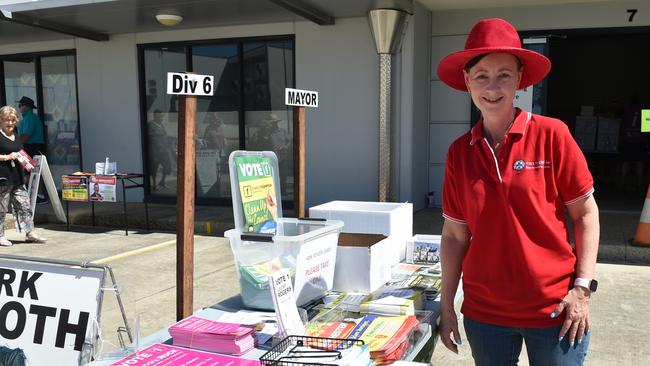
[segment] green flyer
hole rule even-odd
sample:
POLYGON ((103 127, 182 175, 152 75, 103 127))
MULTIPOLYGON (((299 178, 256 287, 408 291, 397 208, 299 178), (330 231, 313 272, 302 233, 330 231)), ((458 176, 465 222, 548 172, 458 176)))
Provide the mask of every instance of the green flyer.
POLYGON ((237 156, 235 160, 244 215, 244 232, 267 233, 275 234, 276 230, 277 204, 273 173, 273 168, 269 158, 261 156, 237 156))
POLYGON ((642 112, 641 123, 641 132, 650 132, 650 110, 646 109, 645 109, 640 112, 642 112))

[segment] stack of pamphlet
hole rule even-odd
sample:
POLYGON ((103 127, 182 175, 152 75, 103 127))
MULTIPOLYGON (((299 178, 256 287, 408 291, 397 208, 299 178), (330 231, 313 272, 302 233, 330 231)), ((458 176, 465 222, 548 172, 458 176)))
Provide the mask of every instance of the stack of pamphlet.
POLYGON ((169 332, 173 339, 173 344, 177 346, 181 346, 214 352, 236 355, 240 355, 249 351, 255 346, 255 326, 213 321, 195 316, 191 316, 170 327, 169 332))
POLYGON ((259 366, 260 362, 257 360, 246 359, 200 351, 163 344, 154 344, 139 351, 129 356, 111 364, 111 366, 188 366, 208 365, 213 366, 259 366))
POLYGON ((373 314, 370 314, 365 316, 347 336, 346 338, 357 339, 361 339, 368 345, 371 357, 377 365, 391 363, 402 358, 408 350, 410 346, 409 339, 411 332, 418 328, 419 322, 415 316, 398 316, 386 317, 373 314))
POLYGON ((439 276, 420 274, 414 274, 403 278, 395 278, 391 281, 366 297, 360 304, 360 311, 364 313, 371 313, 387 315, 414 315, 415 310, 422 309, 422 302, 423 296, 436 295, 440 291, 441 280, 439 276))

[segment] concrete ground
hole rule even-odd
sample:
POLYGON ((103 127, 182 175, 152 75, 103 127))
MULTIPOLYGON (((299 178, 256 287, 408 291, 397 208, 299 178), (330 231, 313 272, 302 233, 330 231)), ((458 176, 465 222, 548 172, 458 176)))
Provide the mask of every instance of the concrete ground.
MULTIPOLYGON (((137 317, 140 324, 139 335, 148 335, 174 322, 176 301, 175 294, 175 233, 165 232, 130 231, 127 237, 121 229, 95 228, 77 225, 72 227, 73 231, 65 231, 65 225, 39 224, 43 235, 50 239, 46 245, 21 243, 23 236, 12 229, 7 230, 7 237, 16 243, 14 247, 0 248, 0 253, 81 261, 100 261, 111 266, 116 274, 131 325, 137 317)), ((650 264, 650 247, 632 247, 626 242, 634 233, 639 213, 618 214, 605 212, 601 214, 602 238, 598 269, 599 289, 592 299, 592 338, 587 365, 650 365, 650 355, 644 352, 646 342, 650 337, 650 312, 646 309, 650 299, 650 267, 628 264, 633 263, 650 264)), ((213 236, 195 236, 195 274, 194 309, 210 306, 239 292, 231 250, 226 239, 213 236)), ((122 323, 115 298, 110 293, 105 296, 102 318, 104 349, 108 351, 115 349, 118 343, 116 330, 122 323)), ((414 217, 414 233, 440 233, 442 222, 439 209, 430 209, 417 212, 414 217)), ((468 345, 462 345, 459 355, 453 354, 438 343, 431 362, 435 365, 460 364, 473 365, 468 345)), ((221 212, 226 216, 228 210, 197 210, 197 227, 221 212)), ((162 209, 168 220, 173 211, 173 206, 162 209)), ((524 350, 521 357, 521 364, 528 364, 524 350)), ((134 215, 143 216, 135 207, 134 215)), ((122 211, 113 207, 116 216, 122 211)), ((232 223, 225 222, 220 224, 226 227, 232 223)), ((80 213, 86 209, 78 206, 80 213)))

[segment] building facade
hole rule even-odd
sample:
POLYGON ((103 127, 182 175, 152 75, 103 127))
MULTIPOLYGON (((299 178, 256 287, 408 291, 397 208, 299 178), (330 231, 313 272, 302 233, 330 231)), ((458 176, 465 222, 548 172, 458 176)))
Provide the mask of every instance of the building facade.
POLYGON ((24 94, 36 100, 47 129, 47 154, 57 176, 79 170, 94 170, 94 163, 109 158, 118 162, 118 170, 147 174, 146 198, 152 201, 173 201, 175 194, 175 148, 177 132, 177 100, 165 93, 165 76, 168 71, 187 71, 215 75, 216 96, 198 99, 197 122, 197 202, 205 204, 228 204, 230 188, 226 158, 231 150, 242 149, 273 149, 279 157, 284 200, 293 199, 292 111, 283 105, 285 86, 319 91, 319 108, 307 110, 306 145, 306 207, 333 200, 378 200, 379 133, 378 128, 379 61, 366 12, 373 8, 400 8, 410 13, 400 51, 392 57, 391 137, 393 165, 391 186, 394 200, 413 202, 416 209, 426 206, 428 193, 433 192, 433 203, 439 206, 446 150, 453 140, 467 131, 478 116, 473 113, 469 96, 446 87, 437 79, 436 64, 445 54, 462 48, 472 25, 481 18, 501 17, 516 25, 527 46, 550 56, 554 70, 543 84, 521 96, 527 108, 563 119, 585 151, 597 181, 596 188, 610 196, 614 206, 623 198, 633 202, 648 182, 648 136, 640 133, 640 110, 650 107, 650 96, 645 90, 644 41, 650 39, 650 5, 644 2, 622 1, 575 2, 550 0, 531 1, 522 6, 519 1, 502 0, 480 1, 288 1, 303 11, 286 8, 267 0, 221 0, 212 2, 124 1, 17 2, 0 7, 15 14, 15 19, 0 22, 0 59, 2 63, 2 103, 12 104, 24 94), (157 23, 154 15, 171 9, 185 18, 178 26, 168 28, 157 23), (51 22, 57 32, 25 24, 41 18, 51 22), (307 10, 314 10, 325 21, 314 20, 307 10))

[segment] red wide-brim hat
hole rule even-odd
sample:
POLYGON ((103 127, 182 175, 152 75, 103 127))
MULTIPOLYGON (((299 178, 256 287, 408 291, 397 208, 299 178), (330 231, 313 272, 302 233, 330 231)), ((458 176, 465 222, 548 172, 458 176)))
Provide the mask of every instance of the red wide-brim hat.
POLYGON ((448 55, 439 62, 437 72, 440 80, 452 88, 462 91, 468 91, 464 79, 463 70, 467 62, 480 55, 492 53, 508 53, 517 57, 523 65, 522 77, 518 89, 522 89, 532 85, 544 79, 550 70, 551 66, 550 60, 543 55, 533 51, 522 48, 520 38, 514 26, 504 20, 496 18, 480 20, 471 30, 465 45, 465 49, 448 55))

